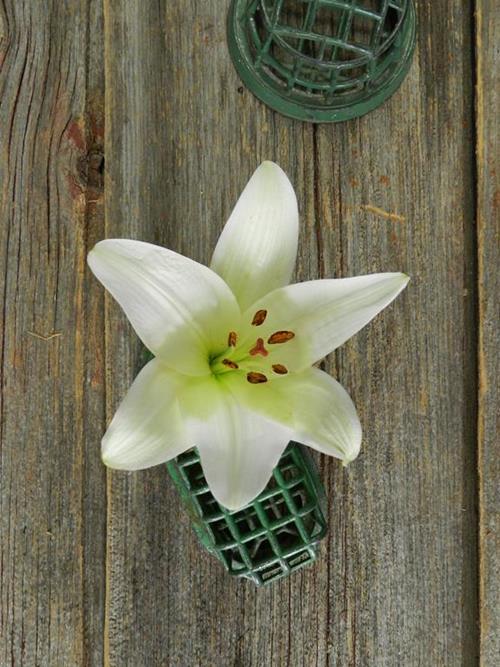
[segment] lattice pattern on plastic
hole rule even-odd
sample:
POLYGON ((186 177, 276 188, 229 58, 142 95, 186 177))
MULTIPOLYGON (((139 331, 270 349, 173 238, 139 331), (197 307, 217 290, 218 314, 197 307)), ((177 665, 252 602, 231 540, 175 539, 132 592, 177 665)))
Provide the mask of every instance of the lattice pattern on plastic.
POLYGON ((324 499, 322 488, 312 463, 299 445, 291 443, 283 455, 266 488, 258 498, 242 510, 231 512, 219 504, 212 495, 204 477, 198 453, 194 448, 168 464, 169 471, 190 512, 196 532, 204 545, 220 559, 230 574, 250 579, 259 586, 284 576, 316 559, 318 541, 326 534, 326 523, 321 505, 324 499))
MULTIPOLYGON (((326 107, 359 104, 374 92, 386 86, 388 95, 405 75, 413 49, 415 22, 411 0, 233 0, 229 34, 231 55, 240 74, 257 96, 264 97, 260 86, 273 88, 286 99, 311 106, 326 107), (252 85, 248 78, 253 71, 261 83, 252 85), (411 21, 406 21, 411 9, 411 21)), ((272 102, 272 98, 267 102, 284 113, 296 116, 291 110, 272 102)), ((350 115, 359 115, 366 110, 361 109, 350 115)))
POLYGON ((407 5, 406 0, 393 1, 383 0, 375 4, 361 0, 346 1, 334 0, 260 0, 254 0, 248 11, 248 20, 254 48, 255 66, 268 68, 287 90, 295 89, 326 97, 325 101, 341 91, 350 92, 361 89, 367 81, 376 86, 391 64, 391 59, 380 59, 390 45, 404 17, 407 5), (324 30, 329 25, 333 34, 325 34, 324 30), (379 4, 378 12, 370 7, 379 4))

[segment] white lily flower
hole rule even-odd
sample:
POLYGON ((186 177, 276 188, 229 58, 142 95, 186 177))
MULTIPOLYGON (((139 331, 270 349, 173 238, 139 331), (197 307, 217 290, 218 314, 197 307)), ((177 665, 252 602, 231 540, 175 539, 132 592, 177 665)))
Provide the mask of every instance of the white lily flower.
POLYGON ((102 442, 103 462, 114 469, 136 470, 163 463, 196 445, 207 481, 217 501, 233 511, 246 505, 263 490, 289 441, 296 440, 347 463, 357 457, 361 442, 361 429, 356 410, 347 392, 331 376, 312 366, 362 328, 404 289, 409 277, 400 273, 373 274, 354 278, 319 280, 289 285, 297 253, 298 213, 294 191, 284 172, 275 163, 265 162, 256 170, 240 198, 217 243, 210 269, 167 249, 142 242, 122 239, 100 241, 87 257, 92 271, 120 304, 140 338, 156 357, 142 369, 111 422, 102 442))

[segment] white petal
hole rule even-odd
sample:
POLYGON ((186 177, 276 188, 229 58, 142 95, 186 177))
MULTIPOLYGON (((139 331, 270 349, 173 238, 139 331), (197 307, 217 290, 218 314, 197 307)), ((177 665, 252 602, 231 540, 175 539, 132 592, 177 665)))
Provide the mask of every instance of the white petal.
MULTIPOLYGON (((274 291, 254 304, 243 317, 245 321, 250 319, 254 311, 261 309, 267 310, 267 317, 264 324, 259 328, 258 335, 265 339, 276 331, 286 330, 294 333, 295 337, 284 344, 267 346, 273 353, 273 363, 281 363, 291 370, 300 371, 310 366, 334 350, 363 327, 398 295, 406 285, 409 279, 404 273, 385 273, 342 279, 319 280, 290 285, 274 291)), ((242 342, 242 346, 251 344, 251 339, 242 342)))
POLYGON ((296 197, 292 186, 287 177, 280 167, 271 162, 264 162, 255 172, 245 188, 221 234, 212 259, 211 268, 219 274, 233 290, 242 309, 249 307, 254 301, 273 289, 289 284, 296 260, 298 237, 298 213, 296 197))
POLYGON ((102 441, 102 457, 105 464, 112 468, 127 470, 135 470, 147 468, 164 462, 176 456, 192 446, 183 428, 175 395, 181 382, 180 376, 166 368, 161 361, 154 359, 145 366, 135 380, 118 409, 102 441))
POLYGON ((240 509, 253 500, 265 487, 274 469, 291 438, 290 429, 269 420, 249 410, 237 402, 232 394, 215 378, 202 378, 191 381, 179 398, 183 419, 190 438, 198 447, 205 476, 213 494, 220 503, 231 510, 240 509))
POLYGON ((251 410, 259 413, 267 418, 293 428, 293 439, 326 454, 341 459, 345 464, 351 461, 358 455, 361 443, 361 428, 354 404, 346 391, 339 383, 326 373, 314 367, 301 373, 293 373, 265 384, 253 385, 241 380, 237 374, 228 374, 224 381, 241 403, 245 404, 251 410))
POLYGON ((346 464, 355 459, 359 453, 362 437, 362 431, 356 409, 348 393, 339 383, 326 373, 318 369, 312 369, 296 376, 291 376, 291 386, 279 386, 293 404, 294 410, 295 437, 298 441, 323 453, 340 459, 346 464))
POLYGON ((240 316, 239 308, 230 290, 221 278, 208 268, 172 251, 147 243, 124 239, 100 241, 88 255, 89 266, 97 277, 120 304, 138 334, 149 349, 173 368, 190 375, 200 375, 208 372, 208 354, 224 351, 226 345, 228 332, 240 316))

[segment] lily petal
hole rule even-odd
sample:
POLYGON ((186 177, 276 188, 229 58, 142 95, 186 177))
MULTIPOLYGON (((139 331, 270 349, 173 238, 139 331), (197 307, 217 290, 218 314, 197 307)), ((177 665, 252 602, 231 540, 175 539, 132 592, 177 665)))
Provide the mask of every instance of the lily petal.
POLYGON ((280 388, 291 399, 294 409, 295 438, 300 442, 323 453, 340 459, 346 464, 354 460, 359 454, 362 437, 361 425, 353 402, 346 390, 333 378, 321 370, 313 368, 292 378, 292 386, 280 388))
MULTIPOLYGON (((301 371, 315 363, 341 345, 364 326, 394 299, 404 288, 410 278, 403 273, 383 273, 343 279, 318 280, 290 285, 276 290, 254 304, 243 317, 247 321, 253 312, 263 309, 267 311, 267 317, 264 325, 259 328, 259 335, 264 339, 276 332, 290 332, 291 339, 281 344, 271 346, 277 361, 293 371, 301 371)), ((244 344, 252 343, 250 339, 244 344)))
POLYGON ((192 446, 183 428, 175 395, 181 381, 180 376, 166 368, 164 364, 155 358, 145 366, 136 378, 118 409, 102 441, 102 457, 105 464, 112 468, 126 470, 144 469, 164 462, 176 456, 192 446))
POLYGON ((100 241, 88 255, 89 266, 97 277, 120 304, 137 333, 149 349, 176 370, 191 375, 201 375, 209 372, 208 363, 209 352, 223 351, 227 343, 227 333, 241 315, 234 296, 221 278, 208 268, 172 251, 147 243, 124 239, 100 241))
POLYGON ((293 427, 292 439, 328 455, 338 458, 347 463, 355 459, 359 452, 361 443, 361 427, 354 404, 345 389, 327 373, 315 368, 311 368, 301 373, 291 374, 281 379, 260 385, 251 385, 236 374, 228 374, 224 382, 242 404, 251 410, 267 418, 293 427))
POLYGON ((183 420, 190 438, 198 447, 205 476, 213 494, 220 503, 231 510, 238 510, 253 500, 265 487, 274 469, 291 438, 290 428, 267 419, 241 405, 224 385, 215 378, 198 378, 189 382, 179 398, 183 420))
POLYGON ((271 290, 289 283, 292 275, 296 259, 298 239, 298 211, 296 197, 292 186, 286 175, 279 166, 271 162, 264 162, 254 173, 244 190, 222 232, 212 258, 211 268, 219 274, 232 289, 242 309, 246 309, 256 300, 271 290))

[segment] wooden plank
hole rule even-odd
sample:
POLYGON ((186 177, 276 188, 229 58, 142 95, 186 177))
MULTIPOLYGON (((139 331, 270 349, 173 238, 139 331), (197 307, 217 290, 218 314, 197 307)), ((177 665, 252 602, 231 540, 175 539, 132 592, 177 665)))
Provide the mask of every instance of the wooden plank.
MULTIPOLYGON (((112 164, 107 173, 108 236, 129 236, 157 242, 207 263, 223 223, 248 177, 262 159, 275 159, 288 172, 298 191, 303 224, 297 279, 403 269, 414 277, 410 289, 389 311, 342 350, 328 366, 354 395, 365 427, 364 455, 344 473, 335 461, 320 460, 329 496, 330 533, 317 566, 259 592, 248 583, 231 581, 199 547, 163 469, 109 475, 108 664, 237 665, 363 665, 474 664, 477 650, 476 614, 475 455, 475 301, 473 199, 472 89, 470 15, 462 7, 431 7, 419 2, 419 48, 411 74, 398 94, 378 112, 344 125, 314 127, 284 119, 259 104, 241 85, 231 67, 226 48, 224 14, 228 1, 161 0, 153 6, 106 0, 107 153, 112 164), (380 217, 374 207, 405 218, 380 217)), ((137 342, 116 305, 107 304, 108 419, 139 367, 137 342)))
MULTIPOLYGON (((250 174, 262 158, 276 157, 289 168, 301 188, 301 201, 313 202, 312 163, 302 161, 302 156, 312 151, 312 129, 277 118, 240 89, 227 55, 223 7, 215 0, 208 2, 160 2, 154 9, 127 2, 109 3, 106 15, 107 113, 108 141, 106 152, 112 163, 107 173, 108 236, 121 235, 157 242, 207 263, 222 226, 250 174), (123 109, 131 122, 123 124, 123 109)), ((111 665, 164 664, 178 665, 251 664, 262 654, 286 661, 288 623, 283 621, 291 584, 256 593, 251 584, 233 582, 200 547, 163 467, 134 474, 111 473, 109 530, 110 556, 109 571, 109 661, 111 665), (269 616, 280 607, 283 618, 269 616)), ((109 367, 113 369, 108 381, 111 414, 137 369, 137 344, 116 307, 110 303, 108 345, 109 367)), ((302 586, 311 633, 303 651, 309 655, 327 651, 324 642, 326 617, 317 619, 316 608, 323 593, 315 584, 318 569, 302 586)), ((315 263, 314 255, 304 260, 315 263)))
MULTIPOLYGON (((418 3, 418 47, 410 76, 388 104, 356 122, 337 128, 319 126, 317 138, 321 220, 326 272, 348 275, 380 270, 404 270, 413 278, 407 290, 386 313, 342 348, 337 356, 338 372, 359 407, 365 432, 364 453, 344 474, 341 504, 346 548, 337 544, 332 551, 345 565, 345 617, 330 627, 329 640, 336 648, 333 664, 387 665, 474 665, 477 656, 475 405, 476 400, 473 128, 472 124, 471 17, 464 7, 423 3, 418 3), (329 233, 341 220, 342 244, 338 249, 329 244, 329 233), (338 208, 330 213, 332 173, 339 194, 338 208)), ((332 610, 341 591, 339 583, 329 590, 332 610)))
POLYGON ((477 198, 478 270, 479 304, 479 411, 478 417, 480 534, 479 538, 480 560, 480 591, 481 665, 492 667, 497 664, 500 653, 500 537, 500 495, 499 491, 500 467, 498 452, 498 436, 500 429, 498 379, 500 375, 498 348, 498 295, 500 291, 500 278, 498 270, 500 263, 500 218, 499 214, 500 198, 499 180, 500 168, 500 124, 498 119, 500 80, 500 7, 496 1, 476 2, 476 45, 477 87, 476 91, 477 143, 477 198))
POLYGON ((102 233, 103 217, 101 173, 103 80, 98 47, 102 37, 100 3, 96 0, 80 0, 70 3, 34 3, 24 0, 4 0, 0 5, 0 185, 1 189, 0 264, 2 311, 1 366, 2 370, 0 503, 2 580, 0 586, 0 664, 5 665, 94 665, 102 662, 103 636, 105 516, 104 476, 95 444, 103 428, 104 414, 102 292, 86 272, 86 250, 102 233))
MULTIPOLYGON (((283 119, 266 109, 240 86, 227 57, 220 2, 161 1, 154 6, 106 1, 108 223, 104 230, 102 189, 103 123, 100 2, 79 0, 68 7, 37 8, 23 1, 0 6, 0 136, 2 324, 1 482, 2 560, 0 658, 2 664, 78 665, 207 664, 262 665, 475 664, 477 651, 474 445, 475 399, 475 301, 471 103, 470 18, 461 10, 419 8, 421 51, 404 89, 382 109, 361 120, 341 126, 315 128, 283 119), (156 241, 207 262, 222 224, 253 168, 266 157, 282 163, 297 187, 304 222, 297 278, 404 268, 414 277, 413 285, 392 309, 349 344, 327 365, 354 394, 365 426, 365 453, 346 473, 333 461, 320 460, 330 497, 330 535, 318 565, 264 591, 230 580, 199 547, 163 469, 108 476, 107 581, 103 577, 106 523, 105 474, 98 458, 98 442, 104 428, 104 396, 108 420, 139 366, 139 346, 119 310, 108 301, 106 311, 107 376, 105 393, 102 291, 85 271, 85 252, 102 236, 129 236, 156 241), (102 640, 105 582, 107 587, 106 648, 102 640)), ((494 536, 498 507, 494 483, 499 471, 494 455, 496 378, 494 311, 497 224, 495 178, 498 134, 493 81, 495 8, 490 2, 477 9, 478 123, 478 224, 480 340, 479 441, 481 520, 481 641, 483 665, 494 664, 498 649, 495 615, 498 562, 494 536)))

